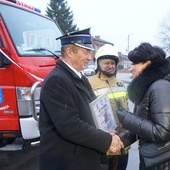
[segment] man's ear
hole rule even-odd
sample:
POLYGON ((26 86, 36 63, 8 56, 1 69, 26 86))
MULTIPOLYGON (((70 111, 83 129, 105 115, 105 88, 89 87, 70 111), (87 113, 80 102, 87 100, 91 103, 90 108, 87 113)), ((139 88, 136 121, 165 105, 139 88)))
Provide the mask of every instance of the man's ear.
POLYGON ((69 47, 67 47, 65 51, 67 57, 68 56, 70 59, 73 55, 73 52, 71 48, 69 47))

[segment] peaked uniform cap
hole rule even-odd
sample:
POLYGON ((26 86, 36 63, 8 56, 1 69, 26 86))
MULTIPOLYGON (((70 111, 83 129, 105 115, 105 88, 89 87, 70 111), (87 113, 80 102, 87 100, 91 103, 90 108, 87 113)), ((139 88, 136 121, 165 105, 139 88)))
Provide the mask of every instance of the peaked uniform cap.
POLYGON ((90 32, 90 28, 89 28, 82 30, 69 33, 66 34, 57 38, 56 39, 56 40, 60 39, 61 41, 61 45, 72 44, 74 44, 80 47, 90 50, 94 50, 93 45, 92 47, 92 42, 91 37, 92 39, 90 32))

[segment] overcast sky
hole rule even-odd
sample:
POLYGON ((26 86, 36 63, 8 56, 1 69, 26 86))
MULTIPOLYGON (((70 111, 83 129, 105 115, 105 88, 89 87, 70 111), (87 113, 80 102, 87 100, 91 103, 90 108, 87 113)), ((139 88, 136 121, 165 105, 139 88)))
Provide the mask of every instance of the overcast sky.
MULTIPOLYGON (((128 45, 129 43, 129 50, 131 50, 137 46, 142 42, 149 42, 154 45, 158 45, 161 46, 159 33, 161 29, 160 23, 168 16, 170 17, 170 0, 67 0, 68 4, 70 7, 74 17, 74 22, 80 29, 84 29, 90 27, 91 27, 91 34, 94 36, 99 34, 101 39, 108 41, 114 44, 115 48, 122 53, 127 54, 128 45), (128 34, 129 36, 129 42, 128 39, 128 34)), ((19 0, 31 5, 33 5, 41 9, 41 10, 44 15, 47 4, 51 0, 19 0)))

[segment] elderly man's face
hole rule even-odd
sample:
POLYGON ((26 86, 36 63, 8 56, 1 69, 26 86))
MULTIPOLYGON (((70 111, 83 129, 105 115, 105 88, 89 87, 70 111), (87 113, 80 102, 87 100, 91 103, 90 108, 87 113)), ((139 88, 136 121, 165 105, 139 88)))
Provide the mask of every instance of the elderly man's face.
POLYGON ((76 50, 73 51, 72 56, 70 59, 71 64, 73 67, 74 68, 78 71, 80 72, 81 71, 85 69, 89 61, 91 61, 93 59, 92 56, 91 50, 86 49, 81 47, 76 47, 76 50))
POLYGON ((102 71, 112 74, 114 74, 114 73, 116 69, 116 64, 114 59, 103 59, 99 60, 99 65, 102 71))

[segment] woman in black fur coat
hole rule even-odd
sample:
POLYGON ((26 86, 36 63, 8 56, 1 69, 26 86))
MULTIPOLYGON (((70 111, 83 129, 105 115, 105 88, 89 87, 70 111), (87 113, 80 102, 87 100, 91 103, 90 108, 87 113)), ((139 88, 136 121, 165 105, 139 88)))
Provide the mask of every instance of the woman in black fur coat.
MULTIPOLYGON (((129 98, 134 104, 134 113, 124 110, 119 109, 117 112, 120 121, 125 129, 127 129, 126 133, 121 134, 121 139, 124 141, 125 147, 135 141, 136 137, 139 139, 139 147, 145 143, 150 142, 160 143, 164 143, 170 140, 170 77, 170 63, 166 58, 165 60, 166 55, 164 51, 160 48, 152 45, 148 43, 142 43, 128 54, 128 58, 133 63, 130 69, 133 76, 133 80, 129 85, 127 90, 128 92, 129 98)), ((170 170, 170 156, 168 161, 156 166, 149 169, 150 170, 170 170)), ((140 154, 140 170, 147 170, 140 154)))

